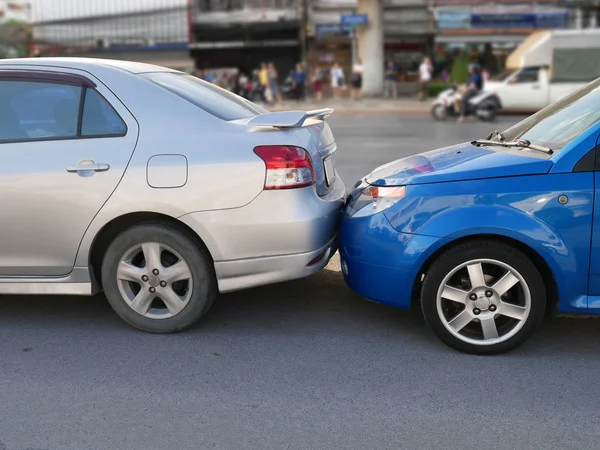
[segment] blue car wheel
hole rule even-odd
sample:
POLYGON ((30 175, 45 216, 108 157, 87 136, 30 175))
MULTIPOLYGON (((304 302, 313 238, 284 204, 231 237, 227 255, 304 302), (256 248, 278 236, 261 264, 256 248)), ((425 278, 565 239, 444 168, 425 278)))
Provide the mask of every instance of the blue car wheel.
POLYGON ((421 294, 421 304, 424 317, 432 331, 447 345, 461 352, 476 354, 497 354, 509 351, 519 346, 529 339, 543 319, 546 306, 546 292, 543 279, 533 263, 520 251, 502 242, 479 240, 460 244, 446 251, 433 262, 424 279, 421 294))

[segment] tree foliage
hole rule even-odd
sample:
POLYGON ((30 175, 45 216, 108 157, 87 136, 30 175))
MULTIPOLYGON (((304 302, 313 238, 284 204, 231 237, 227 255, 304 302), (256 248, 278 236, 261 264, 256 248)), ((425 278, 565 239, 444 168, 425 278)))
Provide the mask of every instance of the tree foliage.
POLYGON ((32 36, 32 26, 26 22, 15 20, 10 20, 0 24, 0 58, 13 57, 22 57, 26 55, 27 49, 27 45, 30 41, 32 36))

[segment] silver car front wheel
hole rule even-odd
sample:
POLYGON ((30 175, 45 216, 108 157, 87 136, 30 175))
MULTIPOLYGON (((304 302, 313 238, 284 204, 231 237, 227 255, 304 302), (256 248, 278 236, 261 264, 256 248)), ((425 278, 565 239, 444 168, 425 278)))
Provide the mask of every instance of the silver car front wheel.
POLYGON ((533 333, 542 320, 546 306, 546 289, 539 271, 530 259, 519 250, 505 243, 491 240, 473 240, 450 248, 437 258, 426 273, 421 290, 421 305, 424 317, 432 330, 444 343, 462 352, 480 354, 494 354, 510 351, 525 342, 533 333))
POLYGON ((107 297, 111 305, 121 318, 135 327, 147 332, 162 333, 169 333, 183 330, 192 326, 207 312, 215 301, 217 290, 213 265, 208 251, 190 236, 175 227, 158 223, 153 223, 134 226, 118 235, 107 250, 102 267, 102 283, 107 297))

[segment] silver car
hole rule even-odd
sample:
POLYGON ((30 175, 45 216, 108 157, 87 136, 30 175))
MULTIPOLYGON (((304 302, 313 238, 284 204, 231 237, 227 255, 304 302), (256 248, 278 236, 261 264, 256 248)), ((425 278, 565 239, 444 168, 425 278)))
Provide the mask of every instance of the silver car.
POLYGON ((183 73, 151 65, 94 59, 43 58, 0 61, 0 294, 60 294, 91 295, 103 290, 115 311, 123 320, 142 330, 159 333, 174 332, 190 327, 210 309, 218 293, 303 277, 324 268, 336 248, 336 229, 346 190, 335 169, 335 140, 325 120, 332 110, 269 112, 231 93, 183 73))

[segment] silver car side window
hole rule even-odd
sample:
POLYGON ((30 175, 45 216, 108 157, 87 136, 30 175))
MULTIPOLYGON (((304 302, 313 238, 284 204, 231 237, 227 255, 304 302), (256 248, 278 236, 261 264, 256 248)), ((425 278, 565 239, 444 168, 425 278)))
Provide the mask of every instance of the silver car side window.
POLYGON ((124 136, 127 132, 127 127, 124 121, 106 99, 97 91, 91 88, 86 88, 82 117, 81 132, 81 137, 113 137, 124 136))
POLYGON ((80 86, 51 82, 25 81, 7 81, 0 81, 0 142, 54 139, 70 139, 77 138, 79 113, 82 91, 82 87, 80 86))

